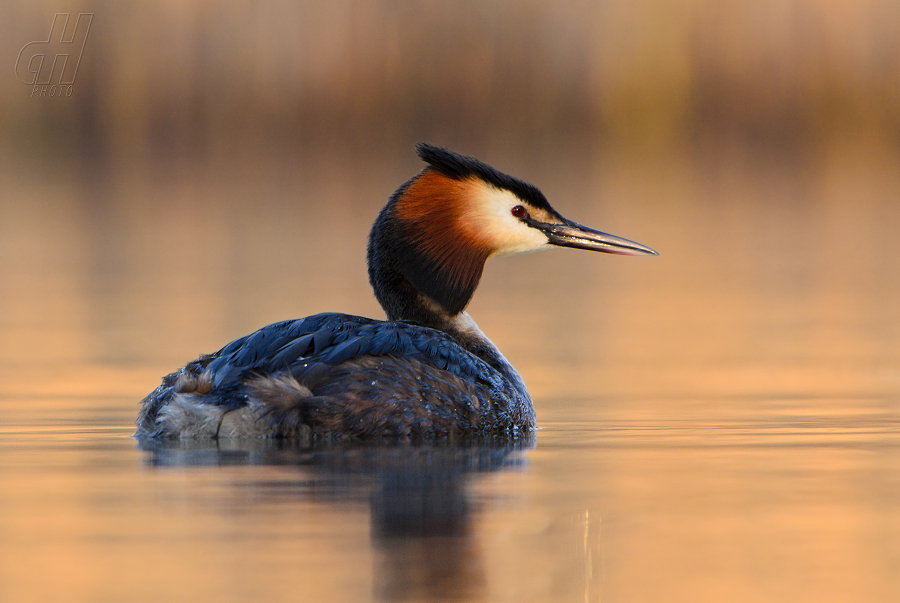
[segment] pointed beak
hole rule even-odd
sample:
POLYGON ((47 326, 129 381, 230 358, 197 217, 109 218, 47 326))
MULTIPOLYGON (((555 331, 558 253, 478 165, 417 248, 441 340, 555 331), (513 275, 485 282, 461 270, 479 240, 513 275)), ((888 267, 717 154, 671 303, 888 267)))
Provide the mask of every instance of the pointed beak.
POLYGON ((592 229, 568 220, 561 224, 547 223, 534 221, 529 224, 542 231, 548 238, 550 244, 622 255, 660 255, 655 250, 633 241, 592 229))

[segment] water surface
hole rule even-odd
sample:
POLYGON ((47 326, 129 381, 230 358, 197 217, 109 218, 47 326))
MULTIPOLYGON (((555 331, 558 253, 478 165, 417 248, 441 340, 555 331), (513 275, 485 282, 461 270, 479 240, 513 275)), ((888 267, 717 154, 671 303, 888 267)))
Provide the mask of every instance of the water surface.
POLYGON ((900 249, 900 173, 893 155, 845 152, 787 161, 761 161, 723 151, 649 160, 609 156, 561 160, 524 174, 522 159, 490 160, 537 183, 565 216, 660 249, 660 258, 624 258, 566 250, 491 260, 469 312, 522 374, 533 395, 541 428, 531 441, 474 446, 407 446, 300 449, 287 444, 257 442, 141 448, 131 436, 138 403, 166 372, 268 322, 328 310, 382 316, 367 286, 364 262, 366 231, 387 195, 418 168, 406 149, 347 180, 339 162, 294 170, 295 158, 270 158, 240 171, 165 166, 155 175, 52 170, 28 174, 5 168, 5 201, 0 207, 0 601, 265 601, 894 601, 900 594, 900 249))

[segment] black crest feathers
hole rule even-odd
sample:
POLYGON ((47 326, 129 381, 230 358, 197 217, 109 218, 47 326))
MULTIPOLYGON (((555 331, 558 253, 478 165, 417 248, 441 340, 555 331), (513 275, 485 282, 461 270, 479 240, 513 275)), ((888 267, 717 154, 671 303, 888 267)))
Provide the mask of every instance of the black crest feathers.
POLYGON ((430 168, 458 181, 468 178, 478 178, 500 189, 508 190, 534 207, 544 209, 556 213, 540 190, 533 185, 501 172, 473 157, 462 155, 444 148, 425 143, 418 143, 417 152, 420 158, 428 164, 430 168))

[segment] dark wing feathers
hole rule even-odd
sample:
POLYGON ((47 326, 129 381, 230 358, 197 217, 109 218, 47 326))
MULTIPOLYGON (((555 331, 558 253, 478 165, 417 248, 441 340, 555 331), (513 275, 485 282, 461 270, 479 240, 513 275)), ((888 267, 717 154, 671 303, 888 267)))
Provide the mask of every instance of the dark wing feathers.
POLYGON ((207 368, 212 374, 213 383, 217 387, 229 384, 248 374, 262 375, 287 371, 303 384, 312 386, 328 376, 333 367, 348 360, 364 356, 390 356, 415 357, 459 377, 481 379, 491 372, 485 363, 465 350, 447 334, 412 323, 380 321, 337 313, 325 313, 301 319, 272 324, 227 345, 212 356, 207 368))
POLYGON ((331 347, 320 360, 323 362, 330 365, 335 365, 362 354, 366 348, 366 338, 362 336, 358 336, 331 347))
POLYGON ((336 333, 334 329, 330 328, 321 329, 313 334, 314 344, 313 354, 320 354, 326 351, 334 341, 336 333))
POLYGON ((311 344, 313 344, 314 334, 305 334, 284 345, 270 360, 269 364, 275 366, 281 365, 287 367, 301 358, 307 357, 310 353, 311 344))

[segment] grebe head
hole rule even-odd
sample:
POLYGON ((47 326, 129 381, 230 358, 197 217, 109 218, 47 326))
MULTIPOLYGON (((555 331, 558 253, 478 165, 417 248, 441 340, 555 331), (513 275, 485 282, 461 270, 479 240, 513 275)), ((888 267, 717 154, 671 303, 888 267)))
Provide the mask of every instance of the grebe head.
POLYGON ((412 287, 425 305, 435 306, 451 317, 463 311, 478 285, 486 259, 491 256, 539 250, 555 245, 626 255, 658 255, 655 251, 638 243, 585 227, 561 216, 535 186, 498 171, 476 159, 425 143, 417 145, 418 154, 428 165, 424 170, 397 190, 379 216, 371 232, 368 254, 370 279, 378 299, 391 319, 422 319, 396 300, 398 296, 408 298, 412 287))

